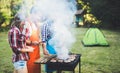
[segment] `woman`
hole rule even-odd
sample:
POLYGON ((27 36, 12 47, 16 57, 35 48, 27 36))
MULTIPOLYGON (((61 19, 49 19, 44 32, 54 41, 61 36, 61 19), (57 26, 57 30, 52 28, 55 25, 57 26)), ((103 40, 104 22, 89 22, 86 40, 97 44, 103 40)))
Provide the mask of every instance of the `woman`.
POLYGON ((28 60, 29 60, 28 52, 33 52, 34 48, 27 46, 26 45, 26 39, 27 41, 26 37, 29 37, 25 35, 26 33, 26 28, 24 27, 25 23, 24 25, 23 23, 20 19, 18 15, 16 15, 14 19, 13 24, 11 28, 8 33, 8 40, 11 48, 13 52, 12 60, 14 67, 14 73, 28 73, 26 62, 28 60))

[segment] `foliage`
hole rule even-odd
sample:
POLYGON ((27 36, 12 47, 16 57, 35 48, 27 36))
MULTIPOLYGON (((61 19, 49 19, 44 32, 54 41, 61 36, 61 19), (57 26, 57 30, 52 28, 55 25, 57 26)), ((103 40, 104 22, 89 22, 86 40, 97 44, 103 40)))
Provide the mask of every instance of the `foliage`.
POLYGON ((84 4, 84 9, 85 7, 88 11, 89 12, 94 15, 97 19, 101 21, 102 25, 100 26, 105 27, 111 28, 109 27, 113 28, 114 26, 115 29, 119 27, 120 25, 120 21, 119 23, 120 19, 120 1, 118 0, 81 0, 79 1, 83 1, 82 7, 84 4), (87 7, 88 5, 90 7, 87 7), (87 6, 85 6, 86 4, 87 6))
POLYGON ((19 4, 20 4, 20 0, 0 0, 0 17, 3 17, 1 18, 0 19, 0 28, 3 27, 7 27, 5 26, 9 25, 10 22, 16 12, 17 12, 19 4))
POLYGON ((95 24, 99 24, 100 22, 101 21, 97 19, 97 17, 92 14, 91 10, 92 10, 90 6, 89 2, 86 2, 82 0, 78 0, 78 4, 80 4, 82 8, 86 13, 85 12, 84 17, 85 23, 95 24))
POLYGON ((1 0, 0 3, 0 12, 1 12, 0 16, 4 18, 1 19, 5 19, 1 21, 2 25, 5 21, 5 24, 7 22, 9 18, 11 13, 10 12, 9 4, 10 6, 9 2, 10 4, 10 0, 6 0, 5 2, 5 0, 1 0))
POLYGON ((99 24, 100 22, 101 21, 97 20, 97 18, 92 15, 94 14, 86 14, 84 15, 85 21, 86 22, 94 24, 99 24))
MULTIPOLYGON (((116 30, 116 28, 120 28, 119 25, 120 27, 120 21, 119 23, 120 19, 120 0, 76 0, 77 2, 77 8, 79 9, 83 9, 85 11, 84 16, 85 21, 86 23, 95 24, 103 24, 100 26, 105 27, 109 27, 107 28, 112 27, 113 29, 113 26, 116 30)), ((0 0, 0 29, 9 25, 11 21, 11 20, 18 10, 19 10, 20 6, 22 0, 0 0)))

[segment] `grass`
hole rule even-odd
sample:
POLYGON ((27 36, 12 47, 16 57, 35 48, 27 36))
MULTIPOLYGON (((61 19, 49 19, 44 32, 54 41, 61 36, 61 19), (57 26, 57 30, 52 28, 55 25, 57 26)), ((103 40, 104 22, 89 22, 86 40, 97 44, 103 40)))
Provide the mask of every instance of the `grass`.
POLYGON ((7 34, 9 33, 5 32, 0 32, 0 73, 12 73, 13 67, 11 61, 12 52, 9 46, 7 39, 7 34))
MULTIPOLYGON (((82 38, 84 37, 85 33, 87 30, 87 28, 75 28, 73 32, 75 33, 76 41, 73 45, 70 51, 74 53, 82 54, 81 59, 81 73, 120 73, 120 55, 119 57, 120 53, 120 48, 119 50, 120 44, 120 31, 114 31, 102 29, 101 30, 104 34, 106 38, 106 39, 110 45, 109 47, 101 47, 97 46, 93 47, 84 47, 81 42, 82 38)), ((11 60, 12 52, 9 46, 7 39, 7 32, 0 32, 0 73, 12 73, 13 69, 12 63, 11 60)), ((77 73, 78 73, 78 65, 75 70, 76 72, 77 73)), ((44 69, 42 64, 42 73, 44 73, 44 69)), ((70 73, 66 71, 65 71, 65 73, 70 73)))

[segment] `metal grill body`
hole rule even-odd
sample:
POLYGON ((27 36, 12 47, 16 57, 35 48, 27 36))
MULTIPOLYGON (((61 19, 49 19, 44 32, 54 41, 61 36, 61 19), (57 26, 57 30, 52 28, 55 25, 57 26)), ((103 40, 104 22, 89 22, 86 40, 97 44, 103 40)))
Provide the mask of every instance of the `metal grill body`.
POLYGON ((75 69, 78 64, 79 64, 79 73, 81 72, 81 67, 80 69, 81 65, 80 62, 82 61, 80 59, 81 55, 79 54, 75 54, 77 55, 74 61, 68 62, 69 63, 61 62, 51 62, 49 61, 45 64, 47 64, 49 70, 53 70, 62 71, 73 71, 73 73, 75 73, 75 69))
POLYGON ((34 62, 37 64, 43 64, 47 64, 47 69, 50 70, 55 70, 59 73, 61 73, 63 71, 73 71, 71 72, 75 73, 75 69, 78 64, 79 66, 79 72, 77 73, 81 73, 81 54, 76 54, 75 53, 76 57, 73 61, 69 62, 53 62, 49 61, 52 59, 50 59, 47 61, 43 63, 44 62, 41 63, 41 60, 39 59, 34 62))

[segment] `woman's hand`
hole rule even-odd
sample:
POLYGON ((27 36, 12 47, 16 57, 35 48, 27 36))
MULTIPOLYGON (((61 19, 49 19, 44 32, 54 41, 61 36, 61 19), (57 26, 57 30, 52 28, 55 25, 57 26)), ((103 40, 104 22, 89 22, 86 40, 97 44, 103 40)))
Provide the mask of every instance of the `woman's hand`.
POLYGON ((34 50, 34 48, 32 47, 27 46, 25 47, 20 50, 22 53, 27 52, 33 52, 34 50))
POLYGON ((33 52, 34 50, 34 48, 32 47, 26 46, 26 52, 33 52))

